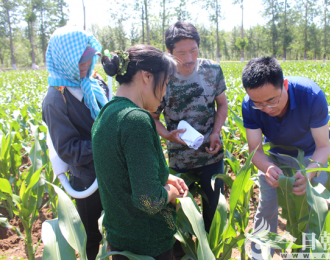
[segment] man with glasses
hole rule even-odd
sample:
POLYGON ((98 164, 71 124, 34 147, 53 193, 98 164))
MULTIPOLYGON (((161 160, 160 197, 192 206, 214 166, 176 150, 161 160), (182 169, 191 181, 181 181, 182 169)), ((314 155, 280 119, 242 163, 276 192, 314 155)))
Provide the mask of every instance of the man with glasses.
MULTIPOLYGON (((315 82, 303 77, 288 77, 284 79, 280 64, 272 57, 252 59, 244 68, 242 75, 242 82, 247 94, 242 103, 242 114, 250 153, 257 149, 252 161, 258 169, 260 188, 258 209, 255 216, 254 229, 259 228, 261 223, 266 223, 265 226, 270 227, 270 232, 277 233, 278 210, 277 191, 279 175, 283 173, 277 162, 299 169, 297 163, 292 159, 281 154, 289 155, 293 157, 297 157, 297 149, 288 150, 278 147, 273 148, 268 152, 275 157, 276 161, 265 154, 262 145, 264 135, 265 142, 270 142, 276 145, 289 146, 302 149, 305 153, 305 161, 307 169, 318 168, 318 163, 326 164, 330 154, 328 117, 328 105, 323 92, 315 82)), ((306 191, 307 180, 299 170, 294 176, 296 180, 294 184, 293 193, 297 195, 303 195, 306 191)), ((306 174, 310 181, 325 183, 327 179, 327 173, 310 172, 306 174)), ((253 259, 260 259, 260 251, 252 243, 252 251, 253 259)))

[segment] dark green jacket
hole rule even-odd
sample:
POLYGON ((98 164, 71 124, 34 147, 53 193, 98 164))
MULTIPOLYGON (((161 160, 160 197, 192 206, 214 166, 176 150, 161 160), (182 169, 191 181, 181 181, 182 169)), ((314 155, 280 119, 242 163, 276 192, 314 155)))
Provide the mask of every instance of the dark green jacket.
POLYGON ((127 98, 119 97, 114 97, 107 105, 103 107, 96 119, 92 129, 92 142, 95 168, 102 204, 105 211, 105 215, 103 223, 107 231, 107 238, 110 244, 121 250, 126 250, 138 254, 153 256, 159 255, 171 249, 174 242, 173 236, 176 232, 175 221, 176 213, 172 203, 167 204, 168 196, 167 192, 164 188, 168 179, 169 171, 164 157, 159 138, 153 118, 147 111, 139 108, 127 98))

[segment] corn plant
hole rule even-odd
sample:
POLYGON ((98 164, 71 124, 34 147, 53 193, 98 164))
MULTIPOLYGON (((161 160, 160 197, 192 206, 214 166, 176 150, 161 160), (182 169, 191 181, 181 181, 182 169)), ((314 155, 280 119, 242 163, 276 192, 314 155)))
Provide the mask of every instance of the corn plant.
MULTIPOLYGON (((249 211, 249 204, 250 192, 253 182, 250 178, 251 174, 251 168, 250 166, 254 151, 247 159, 243 167, 240 168, 234 181, 227 175, 222 174, 214 175, 212 181, 214 186, 215 178, 221 178, 230 186, 231 192, 229 201, 230 211, 227 217, 227 207, 225 197, 220 193, 217 209, 213 219, 209 234, 205 230, 202 217, 200 210, 190 198, 180 199, 180 204, 182 208, 182 212, 179 211, 177 223, 178 231, 175 236, 180 241, 188 259, 219 259, 223 260, 231 257, 233 248, 242 246, 245 239, 245 231, 248 225, 249 211), (196 242, 192 240, 191 235, 196 236, 196 242)), ((241 258, 245 260, 245 251, 242 250, 241 258)))
MULTIPOLYGON (((86 249, 87 236, 79 215, 73 203, 67 194, 61 189, 52 183, 45 181, 46 185, 52 187, 58 195, 58 218, 50 220, 46 220, 42 225, 42 240, 44 244, 43 259, 48 260, 48 259, 65 260, 76 260, 75 249, 79 254, 79 258, 82 260, 87 260, 86 249)), ((127 257, 133 260, 153 260, 154 258, 147 256, 138 255, 128 251, 118 252, 117 251, 111 252, 106 251, 108 243, 106 237, 106 233, 102 225, 104 214, 104 212, 98 221, 100 233, 101 233, 103 238, 101 242, 102 246, 97 256, 96 260, 109 259, 109 256, 119 254, 127 257)))
MULTIPOLYGON (((285 175, 280 175, 279 186, 277 189, 278 201, 279 206, 282 208, 282 217, 287 220, 287 230, 295 240, 294 246, 292 247, 292 252, 300 252, 303 245, 303 236, 307 236, 311 242, 313 235, 316 242, 316 248, 308 247, 306 251, 312 253, 324 252, 329 254, 329 250, 324 250, 321 245, 321 237, 324 232, 330 232, 330 216, 328 208, 328 202, 330 199, 330 175, 328 172, 328 179, 325 185, 319 184, 312 186, 305 173, 320 170, 329 172, 330 168, 319 168, 306 170, 306 165, 304 161, 304 152, 298 148, 298 154, 297 158, 286 155, 282 155, 292 158, 292 160, 296 161, 299 167, 298 169, 278 163, 284 174, 285 175), (292 193, 293 185, 296 179, 292 176, 300 170, 307 179, 306 193, 303 195, 296 195, 292 193), (307 226, 309 227, 309 233, 305 234, 307 226)), ((284 236, 279 236, 270 232, 262 232, 264 233, 254 235, 250 239, 261 245, 263 250, 267 250, 267 247, 275 248, 284 250, 283 245, 283 241, 286 241, 284 236)), ((264 145, 265 150, 276 146, 269 144, 264 145)), ((285 149, 296 149, 291 147, 289 147, 279 146, 285 149)), ((277 160, 274 156, 273 160, 277 160)))
MULTIPOLYGON (((12 212, 19 217, 25 231, 25 236, 24 240, 27 246, 28 254, 30 260, 34 259, 35 248, 33 248, 32 237, 32 228, 33 222, 37 219, 42 201, 44 192, 44 187, 40 181, 40 176, 43 168, 41 160, 41 149, 39 141, 36 137, 29 155, 32 165, 28 171, 24 172, 20 175, 15 177, 19 178, 16 184, 20 183, 20 188, 18 194, 14 193, 10 182, 11 178, 7 177, 9 179, 1 178, 0 180, 3 185, 0 186, 1 193, 6 194, 7 204, 11 206, 12 212)), ((5 144, 9 146, 10 141, 5 144)))

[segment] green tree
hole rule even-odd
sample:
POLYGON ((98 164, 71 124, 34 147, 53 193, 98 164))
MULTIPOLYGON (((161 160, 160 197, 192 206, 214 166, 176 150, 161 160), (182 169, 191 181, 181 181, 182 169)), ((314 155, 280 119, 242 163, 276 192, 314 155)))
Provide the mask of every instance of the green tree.
POLYGON ((232 30, 230 34, 230 40, 229 38, 230 43, 231 59, 234 60, 238 60, 240 56, 240 50, 236 45, 236 39, 240 37, 240 28, 235 26, 232 30))
POLYGON ((34 40, 35 32, 35 25, 37 21, 37 12, 39 1, 37 0, 22 0, 22 6, 23 10, 22 14, 26 22, 27 22, 28 34, 30 42, 31 48, 30 52, 32 61, 32 69, 36 69, 35 54, 35 38, 34 40))
POLYGON ((320 38, 321 34, 321 31, 316 25, 313 18, 312 18, 310 27, 309 28, 310 47, 311 55, 314 60, 315 61, 320 54, 321 50, 321 42, 320 38))
POLYGON ((126 32, 125 32, 123 23, 124 21, 124 20, 122 16, 118 18, 117 22, 117 26, 115 27, 114 28, 114 33, 117 44, 117 49, 122 50, 126 50, 126 40, 127 40, 126 36, 126 32))
POLYGON ((290 6, 289 5, 287 0, 285 0, 284 3, 284 11, 282 14, 283 28, 281 26, 282 31, 281 36, 282 34, 283 50, 283 61, 286 61, 286 57, 287 49, 289 45, 292 40, 292 38, 288 28, 287 22, 288 18, 288 14, 290 6))
POLYGON ((130 36, 131 46, 132 46, 136 45, 139 41, 139 37, 140 37, 136 28, 135 27, 134 23, 132 23, 130 32, 130 36))
POLYGON ((165 28, 168 27, 168 20, 170 16, 170 9, 167 5, 173 2, 170 0, 161 0, 160 3, 161 3, 162 13, 161 12, 160 17, 162 17, 162 49, 164 53, 165 51, 165 28))
POLYGON ((245 61, 244 60, 244 49, 248 46, 249 42, 249 41, 247 37, 241 38, 242 37, 237 37, 236 40, 235 44, 241 51, 241 62, 245 61))
POLYGON ((323 54, 323 60, 325 63, 327 52, 328 54, 328 42, 329 20, 329 11, 330 1, 328 0, 323 0, 323 14, 322 18, 323 22, 323 50, 322 48, 323 54))
POLYGON ((246 47, 248 43, 248 39, 246 37, 247 42, 245 42, 244 34, 243 17, 243 11, 244 9, 243 4, 243 0, 234 0, 233 4, 240 4, 240 6, 242 10, 241 28, 241 40, 239 41, 240 46, 242 45, 241 44, 245 45, 242 48, 240 47, 239 48, 241 48, 241 56, 241 62, 244 62, 244 47, 245 46, 246 47), (244 41, 244 44, 243 43, 244 41))
POLYGON ((175 8, 175 11, 178 21, 183 21, 192 19, 190 14, 187 10, 187 4, 186 0, 181 0, 176 2, 178 2, 178 4, 175 8))
POLYGON ((216 46, 217 60, 219 63, 220 59, 220 51, 219 32, 219 24, 221 17, 221 9, 220 0, 203 0, 203 5, 202 7, 209 11, 209 17, 210 21, 214 23, 216 27, 216 32, 217 48, 216 46))
POLYGON ((301 17, 301 22, 303 29, 303 39, 304 45, 303 43, 304 49, 304 60, 307 61, 307 52, 309 49, 309 44, 308 37, 309 27, 311 26, 314 16, 315 18, 317 0, 298 0, 297 2, 297 6, 301 12, 302 16, 301 17))
POLYGON ((0 12, 2 24, 4 25, 4 34, 9 37, 10 42, 11 62, 13 69, 15 70, 17 69, 15 56, 14 53, 13 32, 13 26, 17 25, 18 19, 18 6, 19 8, 17 1, 13 0, 4 0, 0 1, 0 12))
POLYGON ((56 16, 54 15, 56 12, 56 6, 52 1, 48 0, 37 0, 37 15, 39 27, 37 32, 39 36, 41 42, 41 46, 43 57, 43 61, 45 65, 46 63, 46 54, 48 43, 50 36, 54 31, 57 28, 53 25, 56 25, 56 16))
POLYGON ((3 20, 2 22, 2 18, 0 15, 0 58, 1 66, 2 70, 4 67, 4 54, 6 47, 8 44, 8 42, 6 37, 5 24, 3 20))
POLYGON ((66 25, 68 20, 68 13, 67 15, 68 4, 63 0, 57 0, 55 3, 56 8, 55 11, 55 15, 57 16, 58 20, 58 26, 61 27, 66 25))
POLYGON ((272 54, 275 58, 277 51, 277 45, 279 40, 278 29, 278 23, 279 19, 280 7, 278 0, 263 0, 264 9, 263 16, 269 19, 268 23, 267 23, 271 37, 272 41, 272 54))

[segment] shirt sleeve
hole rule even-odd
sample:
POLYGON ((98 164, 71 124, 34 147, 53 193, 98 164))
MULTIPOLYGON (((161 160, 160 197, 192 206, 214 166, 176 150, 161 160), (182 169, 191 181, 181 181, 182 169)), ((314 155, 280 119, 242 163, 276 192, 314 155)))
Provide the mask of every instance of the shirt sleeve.
POLYGON ((221 94, 226 90, 226 85, 223 73, 221 68, 219 65, 219 70, 217 71, 216 80, 217 84, 216 85, 216 91, 215 96, 217 96, 221 94))
POLYGON ((328 104, 325 97, 324 93, 320 90, 315 100, 313 101, 312 108, 311 118, 310 125, 311 128, 316 128, 321 127, 327 124, 329 120, 328 109, 328 104))
POLYGON ((67 109, 62 96, 59 91, 51 89, 51 97, 48 92, 42 106, 42 114, 43 120, 47 124, 51 139, 54 145, 54 147, 59 157, 66 163, 73 166, 79 166, 84 165, 89 163, 93 160, 92 147, 92 142, 89 140, 82 140, 78 131, 69 119, 67 109))
POLYGON ((249 109, 249 102, 245 100, 244 99, 242 105, 242 109, 243 123, 245 128, 252 129, 258 129, 260 128, 252 118, 249 109))
POLYGON ((167 204, 168 194, 160 180, 158 172, 159 170, 159 152, 156 143, 158 141, 156 133, 152 126, 151 117, 142 111, 134 110, 127 115, 120 127, 122 129, 121 134, 121 142, 126 160, 132 192, 131 197, 135 206, 141 210, 149 214, 154 215, 163 209, 167 204))

